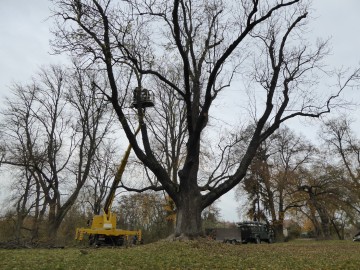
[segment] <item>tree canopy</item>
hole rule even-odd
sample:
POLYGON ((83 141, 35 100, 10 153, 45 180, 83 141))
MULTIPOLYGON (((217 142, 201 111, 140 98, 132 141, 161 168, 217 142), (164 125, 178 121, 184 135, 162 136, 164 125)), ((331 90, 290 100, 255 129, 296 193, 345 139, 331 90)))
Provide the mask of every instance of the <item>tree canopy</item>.
POLYGON ((97 85, 97 89, 110 102, 137 157, 156 178, 156 185, 151 182, 147 189, 165 190, 177 206, 177 220, 176 235, 196 236, 201 234, 201 211, 238 184, 243 179, 259 145, 278 129, 283 122, 295 117, 310 117, 317 118, 334 108, 333 102, 353 80, 358 79, 359 69, 344 78, 339 74, 338 84, 326 94, 317 91, 320 75, 331 75, 324 73, 324 59, 329 52, 327 40, 312 44, 304 38, 310 10, 310 2, 301 0, 285 1, 263 1, 259 0, 219 1, 176 0, 172 1, 124 1, 120 3, 109 0, 54 0, 54 15, 57 19, 57 26, 54 30, 53 46, 56 52, 68 52, 82 61, 83 67, 106 71, 110 89, 104 89, 97 85), (142 108, 137 108, 138 119, 131 119, 126 116, 132 91, 137 87, 163 92, 162 88, 155 89, 157 81, 178 97, 185 110, 186 141, 183 158, 177 168, 178 181, 174 181, 162 161, 155 155, 156 149, 142 108), (219 145, 214 158, 215 164, 205 176, 200 174, 201 155, 210 146, 203 141, 204 133, 211 132, 215 116, 213 108, 231 86, 240 90, 237 98, 243 98, 253 90, 253 96, 246 101, 253 101, 252 118, 247 118, 243 126, 254 125, 242 152, 235 155, 235 150, 243 141, 242 130, 230 137, 227 144, 219 145), (132 127, 133 121, 139 121, 141 128, 141 142, 136 139, 132 127))

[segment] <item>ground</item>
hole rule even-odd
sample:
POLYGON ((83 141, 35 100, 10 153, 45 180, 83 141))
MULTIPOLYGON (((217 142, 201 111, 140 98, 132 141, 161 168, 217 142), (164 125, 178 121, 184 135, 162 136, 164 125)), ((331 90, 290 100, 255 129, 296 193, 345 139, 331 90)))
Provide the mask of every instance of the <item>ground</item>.
POLYGON ((205 241, 162 241, 151 244, 127 248, 89 248, 85 247, 77 248, 73 247, 61 249, 26 249, 0 250, 1 269, 74 269, 78 270, 85 269, 360 269, 360 243, 350 241, 323 241, 301 240, 284 243, 262 244, 232 245, 203 240, 205 241))

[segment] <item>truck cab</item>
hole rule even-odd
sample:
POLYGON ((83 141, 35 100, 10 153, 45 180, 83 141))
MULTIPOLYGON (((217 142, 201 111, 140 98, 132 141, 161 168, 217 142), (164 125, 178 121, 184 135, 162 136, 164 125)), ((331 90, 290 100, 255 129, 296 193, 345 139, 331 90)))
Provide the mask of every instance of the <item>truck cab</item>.
POLYGON ((274 233, 273 231, 267 224, 258 222, 246 221, 248 222, 242 222, 237 224, 238 229, 240 230, 241 238, 241 242, 245 244, 246 243, 250 242, 260 244, 258 243, 265 242, 272 243, 274 238, 274 233))

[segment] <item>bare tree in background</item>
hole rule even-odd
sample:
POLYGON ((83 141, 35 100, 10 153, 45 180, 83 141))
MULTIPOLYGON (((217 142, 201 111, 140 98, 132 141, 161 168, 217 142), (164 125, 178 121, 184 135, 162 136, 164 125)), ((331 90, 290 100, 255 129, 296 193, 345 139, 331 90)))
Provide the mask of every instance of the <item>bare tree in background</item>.
MULTIPOLYGON (((344 117, 343 118, 333 119, 326 122, 323 127, 323 132, 319 135, 325 142, 328 146, 330 152, 335 154, 338 159, 338 164, 345 169, 346 181, 344 184, 356 197, 360 198, 360 142, 358 138, 356 138, 351 128, 351 121, 350 121, 344 117)), ((358 213, 360 210, 359 205, 354 205, 357 209, 358 213)))
POLYGON ((327 147, 326 152, 333 157, 333 166, 343 171, 343 178, 340 185, 347 190, 346 195, 341 198, 345 212, 351 223, 358 223, 358 216, 360 213, 360 205, 359 203, 360 195, 360 141, 353 132, 352 121, 347 118, 347 117, 343 116, 338 118, 329 120, 324 123, 320 136, 327 147))
POLYGON ((252 206, 249 210, 249 214, 252 219, 259 221, 265 221, 273 227, 277 241, 283 241, 283 233, 285 214, 294 208, 298 208, 304 205, 303 199, 293 195, 298 191, 298 178, 299 170, 307 164, 311 163, 311 156, 315 154, 316 150, 313 146, 300 137, 295 135, 289 128, 284 127, 279 129, 261 144, 249 168, 248 174, 242 184, 238 188, 238 193, 241 193, 243 189, 247 192, 252 206))
POLYGON ((116 162, 120 159, 117 153, 118 149, 113 139, 108 141, 104 141, 102 146, 97 149, 94 157, 94 161, 91 166, 90 171, 89 179, 82 190, 79 200, 87 212, 87 206, 91 209, 86 213, 92 216, 93 215, 99 215, 101 211, 110 187, 115 174, 118 166, 116 162))
MULTIPOLYGON (((37 188, 37 192, 42 192, 36 196, 37 212, 42 205, 39 215, 40 222, 46 213, 48 220, 47 233, 49 240, 54 240, 60 225, 64 217, 76 200, 81 189, 87 180, 89 175, 90 169, 94 162, 96 150, 110 130, 112 118, 108 111, 104 97, 98 97, 95 90, 94 81, 98 80, 96 73, 84 72, 76 66, 69 70, 55 66, 48 69, 43 69, 32 85, 28 87, 22 88, 15 86, 15 97, 7 99, 8 108, 4 114, 8 124, 4 131, 6 140, 2 143, 5 150, 4 164, 16 167, 23 172, 29 173, 37 188)), ((21 191, 25 195, 27 191, 25 189, 21 191)))
POLYGON ((172 178, 172 182, 178 185, 178 176, 177 174, 180 167, 183 162, 183 158, 185 155, 184 151, 186 140, 186 112, 184 104, 180 98, 165 84, 163 84, 160 80, 157 85, 158 90, 156 97, 156 101, 157 105, 154 109, 157 113, 147 121, 150 129, 154 137, 154 145, 157 151, 154 151, 154 154, 158 154, 157 159, 162 162, 164 168, 166 168, 168 175, 172 178))
POLYGON ((296 195, 302 197, 305 203, 302 212, 307 214, 308 218, 313 222, 317 237, 325 239, 329 239, 331 234, 331 228, 333 225, 337 229, 335 224, 333 221, 336 214, 344 208, 345 210, 343 200, 347 194, 342 184, 342 175, 341 171, 331 166, 329 166, 325 163, 318 162, 309 168, 304 169, 301 173, 299 180, 298 187, 299 193, 296 195))
MULTIPOLYGON (((326 42, 319 42, 314 46, 310 46, 302 35, 308 15, 308 1, 299 0, 287 1, 267 1, 253 0, 208 2, 192 0, 156 1, 124 1, 120 3, 108 0, 54 0, 55 6, 54 14, 58 20, 53 46, 57 52, 69 51, 90 67, 106 69, 111 90, 102 92, 110 102, 138 159, 154 174, 159 185, 147 187, 154 190, 164 189, 175 202, 177 210, 176 235, 195 236, 202 234, 201 217, 202 210, 233 188, 243 179, 259 145, 271 135, 284 121, 298 116, 316 118, 331 111, 333 101, 352 79, 358 78, 358 70, 340 87, 324 96, 316 96, 317 71, 324 69, 322 61, 328 51, 326 42), (152 89, 153 79, 159 80, 180 98, 186 110, 186 148, 184 160, 177 172, 178 182, 173 182, 173 177, 155 154, 156 144, 152 144, 149 138, 149 131, 142 108, 138 108, 139 122, 141 126, 142 144, 136 138, 125 112, 128 106, 125 102, 127 94, 136 87, 152 89), (219 99, 230 86, 240 88, 232 83, 234 78, 241 80, 256 93, 255 127, 243 156, 239 156, 236 164, 229 169, 225 168, 228 161, 223 154, 216 162, 215 171, 206 182, 199 174, 201 150, 210 146, 202 144, 203 133, 212 131, 211 120, 215 120, 214 108, 221 104, 219 99), (141 75, 141 80, 130 80, 125 84, 118 75, 127 68, 141 75), (166 71, 175 68, 181 79, 174 80, 166 71)), ((244 90, 235 98, 242 99, 247 96, 244 90)))
POLYGON ((3 111, 4 121, 0 124, 2 132, 3 142, 0 147, 3 149, 3 162, 6 163, 7 159, 4 158, 11 156, 14 163, 23 164, 23 169, 12 174, 14 178, 14 183, 12 183, 12 190, 13 194, 11 200, 14 204, 16 209, 15 236, 16 240, 20 241, 23 229, 30 230, 31 238, 36 240, 38 236, 39 222, 46 208, 41 204, 42 195, 36 173, 32 164, 36 164, 37 167, 42 167, 42 156, 36 146, 39 142, 38 133, 39 131, 36 125, 36 120, 32 112, 35 106, 37 89, 34 83, 26 86, 18 84, 13 86, 13 96, 14 100, 7 100, 7 110, 3 111), (25 226, 24 222, 31 212, 32 218, 32 226, 25 226))

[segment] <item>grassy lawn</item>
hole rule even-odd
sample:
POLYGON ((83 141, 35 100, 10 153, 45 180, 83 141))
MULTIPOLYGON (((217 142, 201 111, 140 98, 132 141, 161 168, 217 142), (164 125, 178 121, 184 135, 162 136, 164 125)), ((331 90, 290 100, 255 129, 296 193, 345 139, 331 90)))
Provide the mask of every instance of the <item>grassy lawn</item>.
POLYGON ((232 245, 206 241, 162 242, 130 248, 102 248, 94 249, 90 248, 82 249, 86 255, 76 248, 54 249, 32 249, 0 250, 0 269, 105 269, 237 269, 360 269, 360 243, 348 241, 318 241, 301 240, 286 243, 264 244, 232 245))

